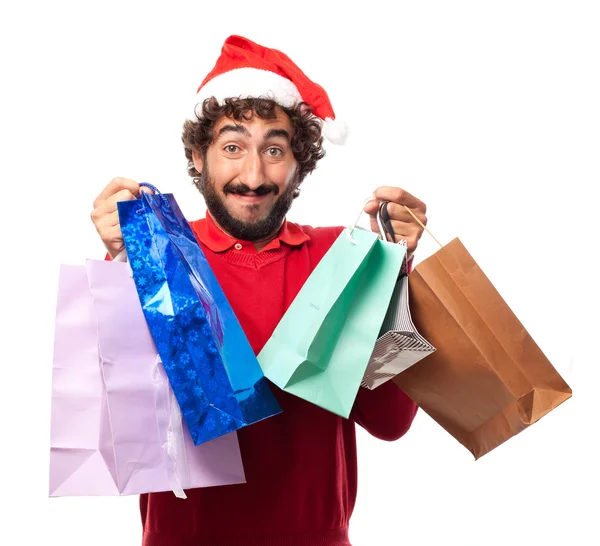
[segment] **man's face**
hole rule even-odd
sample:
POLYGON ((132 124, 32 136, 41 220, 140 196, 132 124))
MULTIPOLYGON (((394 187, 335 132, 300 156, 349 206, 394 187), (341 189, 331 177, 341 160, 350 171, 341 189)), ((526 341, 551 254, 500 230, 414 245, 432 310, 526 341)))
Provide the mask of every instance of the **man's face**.
POLYGON ((288 116, 278 108, 276 118, 268 120, 262 119, 255 115, 248 121, 237 123, 226 116, 217 122, 214 129, 215 140, 208 148, 205 161, 200 153, 193 152, 194 164, 197 170, 203 174, 199 188, 205 199, 208 210, 220 226, 231 235, 237 238, 255 241, 269 236, 278 230, 292 203, 294 191, 298 184, 298 165, 291 149, 292 127, 288 116))

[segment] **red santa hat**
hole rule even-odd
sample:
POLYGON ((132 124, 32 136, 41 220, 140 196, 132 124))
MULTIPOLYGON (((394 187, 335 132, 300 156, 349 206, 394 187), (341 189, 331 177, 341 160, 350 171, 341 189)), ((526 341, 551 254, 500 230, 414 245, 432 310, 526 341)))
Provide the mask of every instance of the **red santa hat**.
POLYGON ((322 87, 308 78, 289 57, 280 51, 262 46, 240 36, 233 35, 226 39, 214 68, 206 77, 197 90, 195 112, 199 119, 202 113, 202 103, 205 99, 214 96, 221 104, 225 98, 236 97, 271 98, 284 107, 291 107, 302 101, 312 106, 314 114, 323 121, 323 135, 334 144, 344 144, 348 134, 348 128, 345 122, 337 120, 328 96, 322 87))

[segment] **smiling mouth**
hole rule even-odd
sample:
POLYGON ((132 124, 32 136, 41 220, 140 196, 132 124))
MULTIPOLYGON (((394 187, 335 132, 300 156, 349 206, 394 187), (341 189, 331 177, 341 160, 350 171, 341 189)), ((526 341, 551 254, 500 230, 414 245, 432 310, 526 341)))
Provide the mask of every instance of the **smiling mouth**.
POLYGON ((238 199, 243 202, 248 203, 257 203, 262 201, 269 196, 272 192, 262 194, 258 194, 253 192, 243 193, 232 193, 228 194, 234 198, 238 199))

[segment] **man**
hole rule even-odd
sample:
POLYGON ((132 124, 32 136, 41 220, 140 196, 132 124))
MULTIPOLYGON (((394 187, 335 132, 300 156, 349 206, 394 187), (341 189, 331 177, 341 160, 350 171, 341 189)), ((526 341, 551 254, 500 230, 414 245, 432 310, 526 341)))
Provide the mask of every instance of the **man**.
MULTIPOLYGON (((325 91, 306 77, 284 53, 263 47, 236 35, 227 39, 217 64, 199 88, 195 120, 184 123, 183 138, 189 170, 209 209, 205 218, 191 224, 203 250, 257 355, 314 268, 343 228, 312 228, 287 222, 285 217, 305 178, 323 156, 321 130, 338 142, 343 135, 336 130, 333 111, 325 91)), ((357 480, 355 422, 380 439, 397 440, 409 429, 417 408, 391 381, 373 391, 360 388, 350 419, 342 418, 272 386, 283 413, 237 431, 246 475, 246 484, 190 490, 185 501, 168 492, 140 496, 144 546, 235 546, 239 545, 348 546, 348 524, 355 503, 357 480)), ((138 197, 141 187, 133 180, 118 178, 111 181, 94 203, 92 218, 110 256, 115 257, 124 250, 116 202, 138 197)), ((404 208, 405 204, 425 224, 425 204, 399 188, 381 187, 374 192, 375 199, 388 202, 392 226, 396 236, 407 240, 410 256, 415 250, 423 229, 404 208)), ((365 205, 375 230, 377 201, 365 205)))

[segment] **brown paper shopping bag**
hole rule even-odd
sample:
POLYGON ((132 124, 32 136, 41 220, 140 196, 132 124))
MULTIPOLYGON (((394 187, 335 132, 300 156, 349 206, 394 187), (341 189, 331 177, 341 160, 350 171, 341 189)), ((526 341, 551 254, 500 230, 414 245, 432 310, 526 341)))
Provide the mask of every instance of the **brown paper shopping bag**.
POLYGON ((571 390, 505 302, 459 239, 455 239, 418 265, 409 276, 410 310, 416 328, 438 350, 394 378, 395 383, 420 407, 478 458, 490 451, 537 421, 571 396, 571 390))

